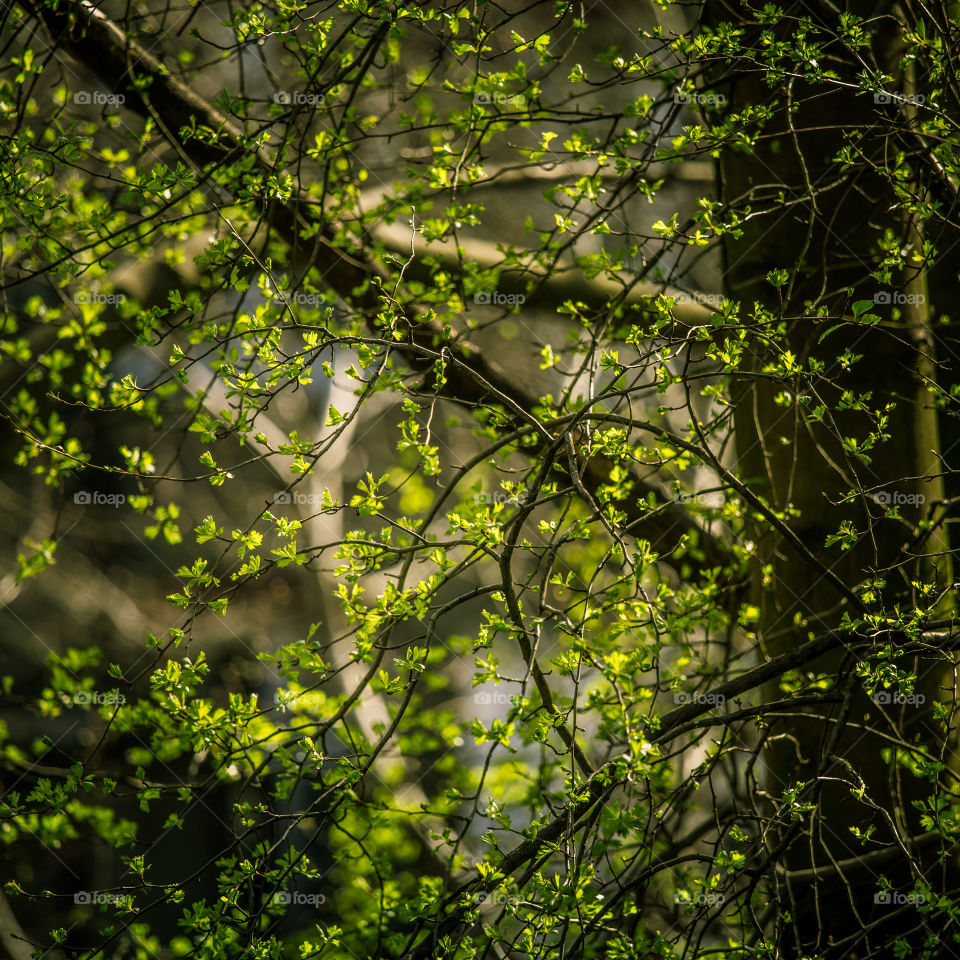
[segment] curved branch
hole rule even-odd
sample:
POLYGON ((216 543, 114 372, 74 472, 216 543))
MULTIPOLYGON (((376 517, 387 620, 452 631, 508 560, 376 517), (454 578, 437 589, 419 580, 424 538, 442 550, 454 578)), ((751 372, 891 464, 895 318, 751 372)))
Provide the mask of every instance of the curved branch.
MULTIPOLYGON (((25 6, 48 27, 56 43, 101 79, 108 88, 129 90, 126 103, 140 114, 157 118, 177 151, 198 166, 210 163, 224 164, 252 154, 258 171, 272 176, 277 172, 272 158, 220 110, 175 77, 162 61, 128 36, 124 29, 87 0, 53 10, 36 0, 25 0, 25 6), (208 128, 208 140, 183 135, 183 129, 208 128)), ((369 327, 379 336, 376 319, 382 307, 381 284, 387 277, 371 259, 348 253, 335 246, 331 224, 318 224, 305 214, 316 204, 299 182, 290 202, 270 201, 266 217, 290 245, 295 256, 307 257, 334 291, 362 312, 369 327), (306 230, 311 238, 308 251, 300 235, 306 230)), ((530 412, 539 401, 465 338, 451 339, 438 321, 423 322, 410 312, 410 341, 395 344, 415 369, 425 369, 424 355, 446 351, 455 344, 457 363, 452 366, 439 395, 469 408, 488 400, 491 394, 507 399, 512 408, 530 412)), ((655 515, 638 509, 635 498, 625 509, 629 522, 642 521, 641 530, 665 562, 680 572, 703 576, 726 564, 729 555, 722 543, 697 524, 682 506, 674 502, 655 515), (688 553, 694 545, 699 556, 688 553)), ((591 492, 609 481, 609 462, 593 457, 582 472, 582 483, 591 492)), ((634 477, 634 489, 641 500, 657 488, 634 477)), ((530 452, 541 452, 553 439, 544 437, 530 452)))

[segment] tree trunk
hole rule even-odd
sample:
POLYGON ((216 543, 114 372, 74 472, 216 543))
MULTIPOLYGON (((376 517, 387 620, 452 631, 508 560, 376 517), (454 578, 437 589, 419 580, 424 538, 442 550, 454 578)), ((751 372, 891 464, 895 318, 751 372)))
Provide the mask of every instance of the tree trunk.
MULTIPOLYGON (((941 526, 913 543, 912 531, 922 520, 937 520, 943 494, 936 415, 926 381, 935 375, 923 269, 904 270, 886 286, 870 276, 881 260, 884 236, 919 250, 920 228, 911 216, 901 213, 889 182, 867 162, 851 165, 844 176, 836 157, 854 129, 875 126, 884 105, 837 85, 811 85, 797 80, 771 89, 762 70, 746 70, 717 82, 732 115, 753 104, 778 102, 778 109, 752 154, 724 151, 718 167, 724 203, 757 207, 778 188, 787 202, 781 209, 746 221, 742 237, 724 241, 725 294, 740 303, 744 323, 759 303, 784 324, 779 341, 808 371, 810 358, 822 360, 829 383, 815 398, 782 397, 787 384, 756 375, 772 355, 753 351, 750 370, 738 378, 736 432, 740 475, 778 510, 796 509, 788 522, 819 563, 808 562, 782 537, 759 533, 763 559, 772 574, 754 586, 764 656, 776 656, 859 615, 827 570, 849 587, 882 577, 885 608, 911 609, 919 603, 912 580, 950 584, 949 556, 941 526), (866 464, 839 440, 868 434, 866 414, 836 407, 844 391, 870 395, 869 408, 890 411, 885 441, 870 448, 866 464), (851 320, 850 304, 889 291, 902 302, 899 316, 881 298, 873 311, 883 318, 877 327, 846 324, 823 336, 843 318, 851 320), (846 520, 860 535, 849 549, 824 545, 846 520), (779 267, 791 277, 779 292, 764 277, 779 267), (819 402, 829 408, 823 424, 810 423, 806 414, 819 402), (836 359, 847 350, 862 357, 844 370, 836 359), (884 517, 885 503, 898 504, 903 521, 884 517)), ((862 728, 865 723, 887 733, 936 744, 943 734, 932 718, 932 705, 953 682, 938 658, 897 665, 918 672, 914 693, 925 697, 924 705, 878 706, 867 695, 847 652, 815 663, 816 671, 831 674, 844 702, 820 717, 772 724, 764 733, 765 788, 772 812, 788 787, 812 783, 804 797, 817 807, 798 822, 782 816, 772 847, 787 843, 775 892, 793 921, 774 933, 784 956, 892 956, 892 942, 903 935, 917 944, 927 932, 920 912, 875 902, 880 873, 909 893, 921 863, 935 892, 943 884, 934 842, 910 843, 924 832, 914 803, 930 797, 932 785, 889 756, 892 740, 862 728), (898 836, 911 857, 862 859, 870 851, 895 850, 898 836), (862 847, 851 829, 874 830, 871 843, 862 847), (850 794, 860 779, 866 789, 861 799, 850 794), (838 872, 832 862, 860 860, 838 872)), ((897 76, 897 48, 892 37, 874 35, 873 54, 883 69, 897 76)), ((836 16, 827 5, 787 4, 786 13, 836 25, 836 16)), ((868 132, 862 146, 870 161, 884 163, 884 134, 868 132)), ((716 2, 709 11, 713 22, 739 20, 739 9, 716 2)), ((862 68, 852 62, 834 68, 848 81, 862 68)), ((795 27, 780 25, 777 39, 785 39, 795 27)), ((784 696, 771 689, 768 700, 784 696)))

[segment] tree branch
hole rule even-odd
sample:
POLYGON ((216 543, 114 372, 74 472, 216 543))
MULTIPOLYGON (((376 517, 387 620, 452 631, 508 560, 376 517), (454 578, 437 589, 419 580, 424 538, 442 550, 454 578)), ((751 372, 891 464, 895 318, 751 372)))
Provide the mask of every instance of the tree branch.
MULTIPOLYGON (((25 6, 48 27, 56 42, 111 89, 128 91, 126 104, 144 116, 153 116, 176 150, 198 167, 208 163, 224 164, 252 154, 258 171, 275 176, 276 166, 270 155, 223 113, 172 74, 162 61, 145 49, 88 0, 50 10, 38 0, 25 0, 25 6), (209 127, 209 141, 180 135, 184 128, 209 127)), ((333 290, 359 310, 378 336, 383 333, 373 325, 382 306, 380 283, 387 278, 380 268, 362 254, 350 254, 335 246, 331 225, 314 222, 307 214, 316 204, 299 183, 290 202, 269 201, 266 217, 298 254, 306 254, 333 290), (306 230, 311 238, 309 251, 305 250, 301 235, 306 230)), ((665 562, 681 572, 702 575, 723 565, 729 558, 724 544, 696 524, 680 504, 670 503, 654 514, 638 509, 636 502, 658 488, 634 477, 635 497, 622 506, 630 523, 638 522, 639 532, 650 541, 665 562), (686 552, 696 539, 698 557, 686 552), (682 558, 672 555, 679 549, 685 554, 682 558)), ((454 340, 456 357, 440 396, 471 408, 489 399, 491 393, 507 399, 516 409, 531 411, 538 400, 464 338, 454 340)), ((441 346, 449 360, 452 343, 438 322, 419 322, 415 316, 410 316, 410 341, 395 345, 415 368, 423 368, 425 356, 440 355, 441 346)), ((609 481, 609 463, 593 457, 582 472, 582 482, 590 491, 609 481)), ((531 452, 541 452, 553 442, 545 437, 531 452)))

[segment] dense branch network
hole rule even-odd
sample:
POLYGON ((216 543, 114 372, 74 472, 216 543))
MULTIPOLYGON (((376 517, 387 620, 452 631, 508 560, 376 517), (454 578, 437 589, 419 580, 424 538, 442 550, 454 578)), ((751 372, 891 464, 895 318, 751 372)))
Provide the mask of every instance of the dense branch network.
POLYGON ((66 891, 68 863, 15 873, 0 909, 24 940, 48 888, 70 922, 33 946, 88 958, 150 952, 205 957, 644 957, 931 956, 957 932, 953 839, 960 812, 953 752, 952 445, 937 434, 957 414, 950 333, 926 312, 956 219, 956 87, 950 18, 907 10, 862 17, 830 8, 675 7, 631 21, 561 3, 514 11, 488 5, 212 4, 137 11, 110 4, 27 0, 5 15, 3 246, 4 364, 0 395, 12 465, 43 477, 50 500, 25 536, 15 588, 18 603, 70 568, 70 550, 115 562, 96 535, 82 549, 67 516, 72 484, 137 486, 103 543, 129 535, 131 556, 176 586, 113 616, 149 638, 137 653, 79 642, 49 653, 40 690, 18 676, 8 703, 42 729, 4 749, 2 822, 19 857, 37 833, 59 850, 85 831, 123 858, 92 901, 66 891), (862 249, 851 249, 833 219, 862 212, 862 249), (406 182, 373 184, 378 171, 404 171, 406 182), (721 182, 689 196, 715 163, 721 182), (889 384, 869 365, 902 362, 889 384), (183 862, 163 860, 175 840, 183 862))

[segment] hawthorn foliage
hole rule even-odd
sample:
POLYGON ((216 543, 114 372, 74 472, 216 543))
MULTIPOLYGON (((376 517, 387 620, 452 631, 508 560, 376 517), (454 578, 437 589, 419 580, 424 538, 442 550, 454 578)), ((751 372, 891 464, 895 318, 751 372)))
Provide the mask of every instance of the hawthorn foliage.
POLYGON ((953 584, 950 556, 958 390, 952 314, 957 268, 960 25, 953 4, 659 3, 655 5, 329 2, 180 3, 19 0, 4 7, 0 69, 4 484, 29 486, 32 519, 8 551, 16 619, 45 647, 47 615, 29 597, 62 575, 64 552, 90 557, 84 591, 109 593, 102 550, 73 531, 79 522, 110 526, 156 575, 132 599, 138 635, 113 657, 88 633, 51 646, 40 677, 11 666, 3 688, 4 947, 13 957, 384 958, 955 957, 958 929, 953 584), (222 670, 210 650, 228 635, 243 666, 222 670))

